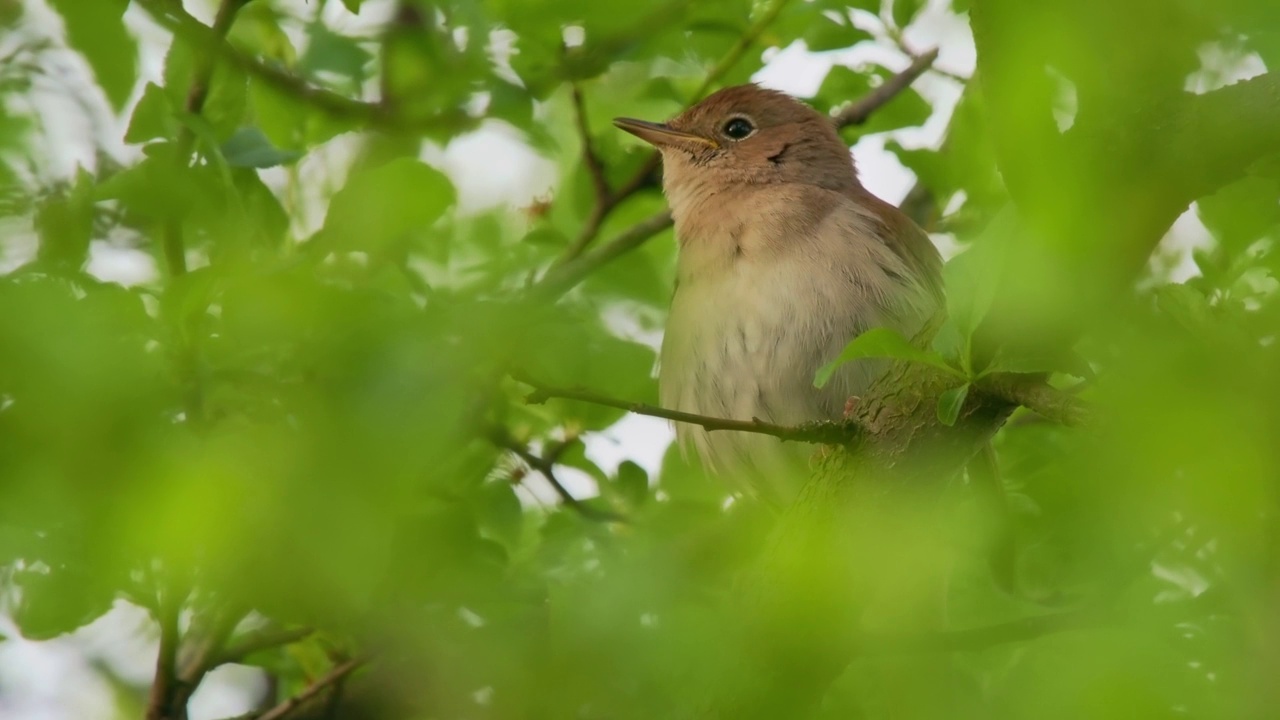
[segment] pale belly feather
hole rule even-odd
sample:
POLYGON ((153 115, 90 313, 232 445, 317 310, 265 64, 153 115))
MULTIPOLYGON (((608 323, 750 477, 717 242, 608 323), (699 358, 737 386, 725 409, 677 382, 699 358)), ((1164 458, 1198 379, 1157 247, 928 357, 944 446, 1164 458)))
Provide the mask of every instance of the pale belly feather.
MULTIPOLYGON (((742 261, 713 277, 682 285, 674 297, 659 371, 663 405, 708 416, 742 420, 756 419, 790 425, 821 419, 839 419, 847 399, 863 389, 876 369, 873 361, 848 364, 825 389, 814 388, 812 380, 818 368, 835 357, 847 342, 862 330, 879 323, 872 303, 859 303, 848 287, 818 288, 796 262, 763 265, 742 261)), ((692 444, 719 474, 757 486, 763 474, 767 485, 779 485, 772 494, 788 497, 796 480, 774 477, 789 474, 803 474, 813 447, 794 443, 783 444, 771 437, 724 431, 710 432, 682 423, 676 430, 686 451, 692 444)))

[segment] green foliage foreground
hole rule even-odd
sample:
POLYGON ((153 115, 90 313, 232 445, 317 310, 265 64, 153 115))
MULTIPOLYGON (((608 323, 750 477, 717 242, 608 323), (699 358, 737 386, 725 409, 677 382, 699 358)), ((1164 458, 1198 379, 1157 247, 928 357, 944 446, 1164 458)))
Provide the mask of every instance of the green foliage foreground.
POLYGON ((277 679, 261 718, 298 717, 330 702, 334 718, 1271 718, 1280 700, 1280 370, 1275 242, 1280 221, 1280 15, 1272 0, 955 0, 924 11, 919 0, 663 1, 506 0, 187 3, 170 0, 49 0, 107 104, 127 119, 131 155, 54 183, 37 92, 48 92, 50 42, 28 24, 39 3, 0 2, 8 55, 0 66, 0 184, 6 253, 35 232, 36 258, 0 278, 0 580, 23 635, 50 639, 95 620, 121 598, 151 610, 160 640, 154 688, 135 688, 135 712, 177 719, 207 670, 227 661, 257 665, 277 679), (664 119, 714 88, 748 80, 766 50, 802 41, 817 52, 873 41, 893 47, 923 11, 968 13, 979 53, 975 79, 951 78, 918 55, 909 78, 877 66, 832 69, 811 102, 841 118, 847 140, 924 123, 932 109, 907 83, 920 72, 964 87, 940 148, 889 147, 919 179, 907 207, 931 232, 952 234, 964 251, 947 267, 950 316, 925 351, 881 335, 861 339, 845 356, 894 355, 902 365, 851 417, 848 446, 822 452, 810 493, 782 513, 728 491, 671 452, 653 478, 633 461, 602 469, 583 446, 624 416, 619 408, 555 398, 529 405, 526 380, 652 404, 654 349, 631 338, 661 326, 675 258, 653 156, 608 125, 614 115, 664 119), (529 208, 460 212, 453 183, 420 150, 502 122, 556 166, 555 194, 529 208), (147 252, 160 269, 156 280, 127 288, 85 273, 92 247, 147 252), (1156 245, 1191 203, 1213 240, 1195 251, 1193 279, 1172 283, 1174 249, 1156 245), (125 16, 170 31, 162 80, 138 88, 140 52, 125 16), (315 223, 306 216, 334 164, 344 178, 315 223), (575 470, 599 489, 583 501, 553 492, 575 470), (1272 71, 1226 87, 1223 75, 1248 58, 1272 71), (1044 405, 1026 392, 1044 377, 1069 392, 1044 405))

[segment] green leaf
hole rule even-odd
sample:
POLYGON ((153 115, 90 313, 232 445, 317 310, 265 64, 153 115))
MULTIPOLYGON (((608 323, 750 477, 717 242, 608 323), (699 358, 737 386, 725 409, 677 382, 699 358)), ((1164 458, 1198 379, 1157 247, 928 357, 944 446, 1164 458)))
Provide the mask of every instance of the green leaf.
POLYGON ((273 144, 283 149, 302 150, 324 142, 339 134, 357 129, 361 125, 358 119, 351 117, 340 117, 314 109, 307 103, 261 80, 253 79, 249 85, 249 99, 252 110, 252 124, 260 128, 273 144))
POLYGON ((323 73, 337 75, 347 81, 339 84, 341 88, 357 91, 368 76, 367 68, 373 57, 371 53, 363 47, 354 38, 335 33, 322 23, 316 22, 307 26, 308 41, 307 48, 300 61, 300 68, 305 75, 313 77, 323 73))
POLYGON ((258 173, 252 170, 243 169, 233 172, 234 184, 247 225, 243 234, 248 238, 256 239, 262 246, 276 248, 282 243, 288 230, 289 218, 277 197, 262 181, 258 173))
POLYGON ((1199 332, 1214 324, 1213 314, 1206 297, 1201 293, 1186 284, 1171 284, 1159 287, 1155 291, 1156 304, 1159 308, 1186 329, 1199 332))
POLYGON ((940 422, 949 427, 954 425, 971 386, 967 383, 958 387, 950 389, 939 396, 937 407, 937 416, 940 422))
MULTIPOLYGON (((243 72, 224 61, 215 61, 210 77, 208 89, 200 114, 203 121, 213 128, 213 134, 220 140, 227 138, 239 127, 244 125, 247 106, 247 79, 243 72)), ((189 42, 176 42, 171 45, 165 61, 164 76, 164 90, 169 98, 171 106, 179 114, 186 109, 192 83, 201 66, 189 42)))
POLYGON ((863 333, 849 343, 835 360, 819 369, 814 380, 815 387, 824 387, 838 368, 848 362, 859 359, 870 358, 893 358, 932 366, 964 379, 964 375, 947 363, 944 358, 935 352, 922 350, 913 345, 897 331, 887 328, 874 328, 863 333))
POLYGON ((810 102, 822 112, 828 112, 833 108, 860 98, 871 90, 871 85, 869 75, 844 66, 833 66, 826 75, 816 95, 810 102))
POLYGON ((900 29, 904 29, 909 25, 922 8, 924 3, 923 0, 892 0, 892 16, 895 26, 900 29))
POLYGON ((1267 178, 1250 176, 1219 190, 1214 194, 1197 200, 1196 205, 1199 217, 1226 249, 1239 252, 1271 231, 1280 223, 1280 182, 1267 178))
POLYGON ((104 584, 101 578, 86 570, 67 568, 57 568, 47 572, 22 571, 14 578, 21 588, 20 599, 11 616, 25 639, 46 640, 75 630, 95 620, 110 609, 112 601, 112 589, 104 584))
POLYGON ((267 136, 258 127, 244 127, 236 131, 221 147, 223 156, 229 166, 236 167, 267 168, 291 163, 302 157, 303 153, 290 150, 282 150, 273 145, 267 136))
POLYGON ((124 139, 128 143, 138 144, 157 139, 171 139, 175 137, 178 125, 173 106, 164 89, 154 83, 147 83, 142 96, 134 110, 124 139))
POLYGON ((363 0, 342 0, 342 4, 353 14, 358 14, 360 10, 363 0))
POLYGON ((618 468, 615 482, 616 487, 629 506, 637 507, 644 503, 649 494, 648 476, 644 469, 634 462, 628 460, 621 463, 618 468))
POLYGON ((290 39, 281 26, 281 15, 268 0, 252 0, 238 11, 228 36, 228 41, 239 50, 251 56, 267 59, 290 68, 296 61, 296 51, 290 39))
MULTIPOLYGON (((863 125, 846 128, 846 130, 862 135, 891 131, 905 127, 917 127, 923 125, 931 115, 932 109, 928 102, 913 88, 907 88, 895 96, 883 106, 877 109, 863 125)), ((887 79, 888 75, 884 74, 881 79, 887 79)))
POLYGON ((87 171, 80 169, 72 186, 50 194, 37 207, 34 223, 40 242, 37 257, 49 266, 64 269, 78 270, 86 262, 93 231, 94 210, 93 201, 94 177, 87 171))
POLYGON ((210 166, 181 166, 174 160, 172 143, 154 143, 147 146, 151 154, 136 165, 113 175, 97 185, 95 189, 95 199, 118 199, 130 214, 144 219, 184 219, 191 215, 215 212, 225 198, 226 189, 216 178, 216 171, 210 166))
POLYGON ((870 33, 855 26, 846 20, 842 22, 837 22, 823 16, 811 25, 809 29, 802 37, 809 50, 816 52, 848 48, 861 42, 874 39, 870 33))
POLYGON ((98 83, 115 109, 120 110, 131 95, 137 76, 137 46, 124 24, 123 15, 129 0, 51 0, 51 4, 62 16, 66 29, 68 43, 85 57, 92 68, 98 83))
POLYGON ((480 488, 479 506, 477 510, 477 520, 483 534, 502 543, 509 549, 513 549, 518 545, 523 529, 523 509, 512 485, 507 482, 489 482, 480 488))
POLYGON ((455 203, 455 191, 449 180, 439 171, 415 159, 401 158, 373 168, 357 171, 333 197, 330 203, 321 235, 333 247, 356 250, 379 250, 413 230, 422 230, 441 217, 455 203))
POLYGON ((1014 242, 1020 232, 1016 209, 1010 204, 996 216, 969 249, 949 261, 944 267, 943 274, 947 295, 948 317, 955 322, 962 338, 969 338, 991 308, 1014 242))
POLYGON ((1037 373, 1063 372, 1079 377, 1087 377, 1092 374, 1092 370, 1084 359, 1076 352, 1053 349, 1020 347, 1015 349, 1007 345, 999 348, 993 361, 979 373, 980 377, 999 372, 1024 374, 1037 373))

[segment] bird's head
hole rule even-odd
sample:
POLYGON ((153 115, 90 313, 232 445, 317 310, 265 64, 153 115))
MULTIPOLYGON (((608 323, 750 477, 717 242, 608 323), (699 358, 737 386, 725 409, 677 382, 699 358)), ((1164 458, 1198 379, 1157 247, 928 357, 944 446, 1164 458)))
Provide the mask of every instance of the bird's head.
POLYGON ((750 84, 725 88, 713 94, 665 124, 618 117, 614 125, 654 145, 663 154, 664 182, 670 195, 684 188, 714 188, 737 185, 794 184, 813 185, 844 192, 858 185, 849 150, 836 131, 831 119, 786 94, 750 84))

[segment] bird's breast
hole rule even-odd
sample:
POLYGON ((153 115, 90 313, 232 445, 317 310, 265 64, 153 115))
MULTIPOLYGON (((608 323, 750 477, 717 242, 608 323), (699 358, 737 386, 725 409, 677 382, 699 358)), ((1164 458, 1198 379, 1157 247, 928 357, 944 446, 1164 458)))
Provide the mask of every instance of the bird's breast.
POLYGON ((769 262, 759 262, 746 255, 719 263, 718 271, 684 278, 674 296, 663 347, 660 377, 664 402, 680 409, 709 415, 739 419, 757 418, 782 423, 798 423, 831 416, 836 402, 811 384, 815 371, 834 356, 853 335, 859 322, 858 309, 845 303, 848 298, 815 281, 812 270, 799 258, 771 258, 769 262))

